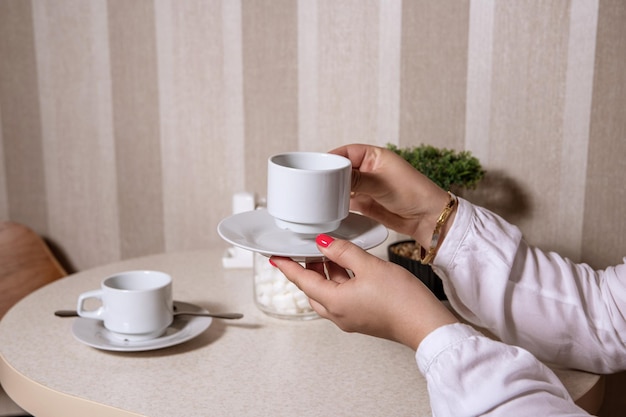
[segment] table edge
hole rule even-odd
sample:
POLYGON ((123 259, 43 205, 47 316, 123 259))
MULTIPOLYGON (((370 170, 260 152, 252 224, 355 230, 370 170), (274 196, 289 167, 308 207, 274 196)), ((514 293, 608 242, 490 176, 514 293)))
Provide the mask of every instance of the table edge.
POLYGON ((15 403, 28 412, 39 417, 55 417, 62 415, 69 417, 88 415, 92 417, 145 417, 143 415, 102 404, 54 390, 39 383, 23 375, 9 364, 0 352, 0 379, 3 389, 15 403))

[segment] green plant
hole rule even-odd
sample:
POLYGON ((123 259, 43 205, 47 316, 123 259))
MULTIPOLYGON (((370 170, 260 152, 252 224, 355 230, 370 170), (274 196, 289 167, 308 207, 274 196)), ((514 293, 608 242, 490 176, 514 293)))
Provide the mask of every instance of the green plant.
POLYGON ((437 148, 433 146, 423 144, 419 146, 400 148, 392 144, 387 144, 387 148, 391 150, 400 156, 442 188, 449 191, 451 188, 466 189, 473 189, 484 176, 484 171, 478 159, 472 155, 470 151, 462 151, 458 152, 450 149, 442 148, 437 148))

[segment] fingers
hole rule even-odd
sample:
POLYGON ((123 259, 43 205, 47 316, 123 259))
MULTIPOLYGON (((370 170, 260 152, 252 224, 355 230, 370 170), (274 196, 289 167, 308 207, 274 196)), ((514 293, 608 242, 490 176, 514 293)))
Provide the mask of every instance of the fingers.
MULTIPOLYGON (((270 262, 280 269, 283 274, 299 288, 313 301, 319 306, 325 306, 332 301, 336 288, 340 285, 347 283, 351 279, 347 270, 366 269, 370 267, 372 259, 377 260, 379 259, 369 254, 359 247, 348 241, 340 239, 335 239, 328 235, 322 234, 316 240, 319 249, 329 260, 329 262, 321 262, 309 263, 304 267, 298 263, 288 258, 278 257, 271 257, 270 262)), ((315 310, 319 312, 318 308, 314 307, 315 310)))
POLYGON ((372 261, 379 259, 363 250, 363 249, 349 241, 341 239, 335 239, 331 236, 325 234, 321 234, 315 239, 322 254, 332 262, 327 263, 327 271, 330 279, 340 283, 350 279, 346 270, 356 271, 367 268, 371 265, 372 261))
POLYGON ((350 277, 347 270, 342 267, 338 265, 333 262, 328 261, 324 263, 325 267, 325 272, 328 279, 333 281, 338 284, 342 284, 350 280, 350 277))
POLYGON ((386 151, 382 148, 368 145, 357 144, 340 147, 329 152, 343 156, 350 159, 353 167, 351 181, 351 189, 353 192, 370 193, 374 193, 380 190, 382 185, 379 183, 379 179, 375 173, 377 165, 383 160, 382 156, 386 151))
POLYGON ((350 278, 346 270, 338 266, 331 262, 311 262, 306 264, 306 269, 308 269, 316 272, 320 275, 339 284, 343 283, 350 279, 350 278))
POLYGON ((351 160, 353 168, 359 169, 361 166, 367 154, 370 147, 369 145, 353 144, 355 145, 348 145, 337 148, 328 152, 335 154, 346 157, 351 160))
MULTIPOLYGON (((327 299, 332 290, 339 284, 333 280, 327 280, 324 271, 324 263, 309 264, 306 268, 289 258, 272 256, 269 261, 276 267, 279 268, 282 273, 308 296, 311 300, 315 300, 319 304, 324 304, 323 300, 327 299)), ((319 312, 312 304, 312 307, 319 312)))
POLYGON ((362 193, 367 195, 378 196, 385 193, 388 193, 389 185, 386 178, 378 173, 361 171, 353 169, 352 171, 351 184, 351 191, 355 193, 362 193))

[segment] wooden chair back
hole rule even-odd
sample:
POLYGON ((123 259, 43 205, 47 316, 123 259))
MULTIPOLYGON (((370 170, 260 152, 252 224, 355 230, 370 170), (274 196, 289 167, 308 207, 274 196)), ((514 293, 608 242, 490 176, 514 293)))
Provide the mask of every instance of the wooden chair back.
POLYGON ((16 303, 25 296, 37 289, 68 274, 51 252, 48 246, 42 238, 32 230, 24 225, 14 222, 6 221, 0 223, 0 318, 16 303))

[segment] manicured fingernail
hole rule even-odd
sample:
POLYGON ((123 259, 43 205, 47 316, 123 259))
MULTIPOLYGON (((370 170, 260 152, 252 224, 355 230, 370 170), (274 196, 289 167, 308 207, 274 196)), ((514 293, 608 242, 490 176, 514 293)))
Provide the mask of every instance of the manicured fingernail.
POLYGON ((273 267, 277 267, 277 266, 274 261, 270 258, 269 257, 269 262, 273 267))
POLYGON ((316 237, 316 242, 319 246, 324 247, 328 247, 334 240, 335 239, 330 236, 325 234, 321 234, 316 237))

